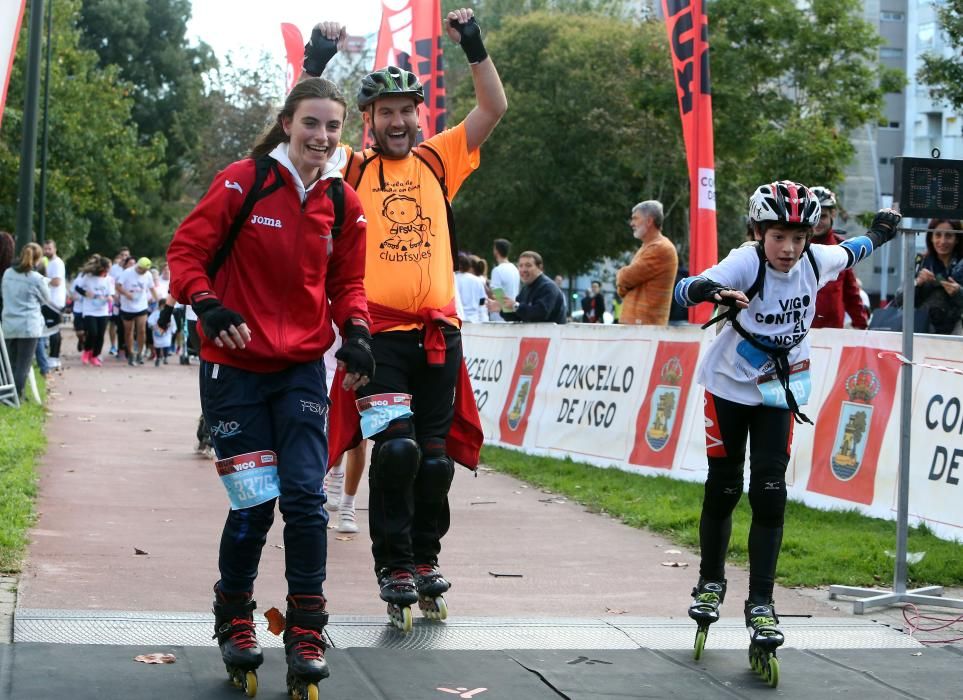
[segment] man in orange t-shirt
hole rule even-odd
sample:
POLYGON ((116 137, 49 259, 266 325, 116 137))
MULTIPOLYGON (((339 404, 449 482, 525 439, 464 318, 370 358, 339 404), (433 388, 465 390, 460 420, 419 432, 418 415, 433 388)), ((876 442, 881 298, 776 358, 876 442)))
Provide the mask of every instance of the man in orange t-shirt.
MULTIPOLYGON (((424 101, 424 88, 415 75, 403 68, 386 67, 363 78, 357 104, 376 146, 358 154, 345 146, 345 181, 357 189, 367 220, 367 241, 365 289, 371 316, 376 372, 370 384, 357 392, 363 436, 374 440, 369 471, 369 523, 375 567, 383 599, 393 606, 392 617, 396 625, 410 630, 410 606, 420 598, 428 616, 443 618, 447 612, 440 597, 450 586, 437 569, 441 540, 450 526, 448 496, 455 465, 445 446, 454 417, 455 390, 463 365, 460 323, 455 312, 454 254, 449 202, 479 163, 479 147, 489 137, 508 106, 496 68, 487 54, 471 9, 449 11, 444 23, 449 37, 463 48, 470 64, 477 104, 460 124, 418 144, 418 109, 424 101)), ((316 26, 305 52, 305 71, 318 75, 347 36, 342 25, 327 21, 316 26)))

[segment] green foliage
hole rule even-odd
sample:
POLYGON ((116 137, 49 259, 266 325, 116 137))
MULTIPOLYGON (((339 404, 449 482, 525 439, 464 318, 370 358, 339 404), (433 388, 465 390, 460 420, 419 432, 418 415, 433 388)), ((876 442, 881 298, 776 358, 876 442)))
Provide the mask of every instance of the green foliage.
MULTIPOLYGON (((45 449, 46 441, 43 430, 45 415, 43 407, 27 401, 19 409, 0 404, 0 493, 4 494, 0 502, 0 573, 17 573, 20 569, 20 565, 27 543, 26 532, 34 521, 34 510, 33 506, 37 491, 37 477, 36 462, 45 449)), ((38 376, 38 384, 44 394, 42 379, 38 376)))
POLYGON ((873 27, 861 18, 862 4, 856 0, 811 0, 808 13, 791 7, 780 0, 710 0, 707 10, 710 20, 710 33, 717 195, 721 251, 740 243, 746 198, 758 185, 777 179, 794 179, 810 185, 838 186, 855 151, 848 132, 880 117, 884 93, 900 91, 905 81, 902 73, 879 66, 876 54, 882 41, 873 27))
MULTIPOLYGON (((90 250, 111 251, 119 244, 122 227, 143 214, 143 201, 157 191, 166 168, 163 162, 165 140, 162 134, 141 140, 130 116, 135 103, 128 85, 121 80, 115 67, 100 68, 95 53, 79 48, 80 33, 76 25, 81 0, 61 0, 55 6, 53 36, 54 57, 51 65, 47 207, 47 235, 57 240, 60 254, 66 259, 90 250)), ((0 228, 14 230, 22 133, 28 22, 24 22, 12 70, 4 118, 0 132, 0 228)))
MULTIPOLYGON (((616 469, 602 469, 572 461, 528 455, 512 450, 485 446, 482 452, 483 463, 535 485, 568 496, 595 512, 604 512, 633 527, 651 529, 696 552, 699 547, 699 525, 704 489, 703 484, 662 477, 643 476, 616 469)), ((790 501, 786 508, 784 540, 777 570, 777 581, 786 586, 812 586, 839 584, 860 586, 885 585, 893 579, 894 561, 889 553, 895 548, 896 524, 891 521, 867 517, 853 511, 823 511, 790 501)), ((941 540, 923 525, 909 531, 909 551, 926 553, 921 561, 909 566, 909 576, 914 586, 933 584, 957 586, 963 583, 963 543, 941 540)), ((733 515, 733 527, 727 561, 744 567, 748 560, 747 542, 751 513, 747 498, 743 498, 733 515)))
MULTIPOLYGON (((542 12, 516 17, 485 40, 505 85, 510 109, 483 149, 482 166, 455 201, 461 247, 486 252, 495 237, 510 237, 516 250, 533 249, 543 253, 548 271, 574 274, 586 270, 598 258, 614 255, 636 247, 626 223, 631 207, 641 199, 661 197, 669 212, 687 193, 687 176, 664 25, 648 22, 637 24, 599 15, 580 15, 577 21, 560 22, 557 15, 542 12)), ((450 123, 455 124, 473 104, 471 83, 463 82, 455 93, 458 109, 450 123)))
POLYGON ((946 57, 928 53, 922 57, 923 65, 917 73, 917 79, 922 83, 930 86, 930 94, 934 100, 945 100, 954 106, 956 110, 963 110, 963 46, 963 0, 946 0, 937 9, 941 24, 949 45, 954 51, 952 56, 946 57))

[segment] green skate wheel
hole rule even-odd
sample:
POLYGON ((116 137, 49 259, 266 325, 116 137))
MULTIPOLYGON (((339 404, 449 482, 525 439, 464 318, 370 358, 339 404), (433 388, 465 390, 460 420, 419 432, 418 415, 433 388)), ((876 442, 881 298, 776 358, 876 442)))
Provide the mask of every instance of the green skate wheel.
POLYGON ((707 630, 699 629, 695 637, 694 650, 694 660, 698 661, 702 655, 707 637, 707 630))
POLYGON ((779 664, 778 659, 774 656, 770 656, 768 660, 765 677, 770 687, 775 688, 778 686, 779 678, 779 664))
POLYGON ((252 670, 246 673, 244 679, 244 689, 246 696, 252 698, 256 696, 258 688, 258 684, 256 672, 252 670))

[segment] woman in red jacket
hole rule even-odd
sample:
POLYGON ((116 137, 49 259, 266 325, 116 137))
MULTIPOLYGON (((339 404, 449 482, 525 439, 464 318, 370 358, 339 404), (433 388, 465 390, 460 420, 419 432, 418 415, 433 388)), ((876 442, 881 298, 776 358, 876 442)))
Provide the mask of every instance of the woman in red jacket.
POLYGON ((256 690, 256 668, 264 661, 253 627, 253 584, 277 500, 283 517, 288 599, 285 634, 289 690, 308 698, 310 686, 328 676, 322 630, 327 621, 323 583, 325 578, 327 521, 322 484, 327 457, 326 424, 328 405, 322 356, 333 340, 332 319, 346 340, 336 356, 348 373, 345 385, 362 387, 374 371, 364 287, 365 221, 357 195, 346 185, 340 199, 340 165, 335 158, 347 105, 334 83, 313 77, 294 87, 274 124, 259 138, 250 158, 233 163, 216 176, 208 192, 175 233, 167 257, 172 271, 171 292, 181 303, 190 303, 198 315, 201 340, 200 392, 202 408, 217 457, 216 465, 232 503, 221 538, 219 558, 220 579, 215 586, 215 631, 229 675, 252 696, 256 690), (211 267, 250 192, 258 169, 268 172, 220 267, 211 267), (343 226, 335 231, 336 206, 343 203, 343 226))

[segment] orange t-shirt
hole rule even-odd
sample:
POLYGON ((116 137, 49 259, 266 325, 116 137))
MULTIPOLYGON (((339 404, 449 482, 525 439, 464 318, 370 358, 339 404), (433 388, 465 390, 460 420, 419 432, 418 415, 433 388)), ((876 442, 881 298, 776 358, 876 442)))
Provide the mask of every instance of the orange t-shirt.
MULTIPOLYGON (((368 301, 413 313, 426 309, 442 309, 454 301, 455 283, 448 225, 444 197, 438 180, 429 167, 416 156, 409 154, 406 158, 397 160, 377 157, 367 163, 357 189, 367 220, 366 264, 364 284, 368 301)), ((464 123, 436 135, 424 142, 433 148, 442 160, 449 197, 453 199, 464 180, 479 165, 479 150, 468 152, 464 123)), ((417 328, 420 324, 398 325, 390 330, 406 330, 417 328)), ((344 147, 350 163, 352 152, 349 147, 344 147)))

